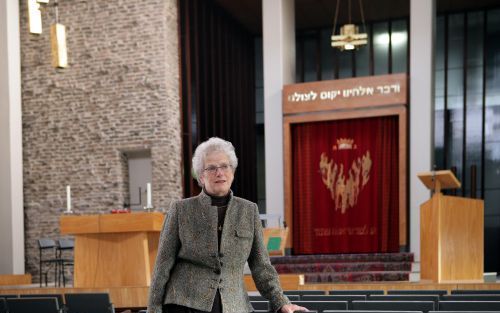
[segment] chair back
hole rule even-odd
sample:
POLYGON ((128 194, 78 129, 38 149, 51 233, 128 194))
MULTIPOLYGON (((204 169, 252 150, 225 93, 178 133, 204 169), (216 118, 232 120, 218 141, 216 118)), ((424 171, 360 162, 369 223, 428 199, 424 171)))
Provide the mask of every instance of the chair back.
POLYGON ((267 299, 261 295, 250 295, 248 296, 249 300, 250 301, 267 301, 267 299))
POLYGON ((373 295, 383 295, 385 291, 381 290, 331 290, 327 293, 330 295, 366 295, 364 296, 373 295))
POLYGON ((250 302, 254 310, 263 310, 268 311, 270 309, 268 301, 252 301, 250 302))
POLYGON ((364 295, 303 295, 300 300, 307 301, 347 301, 348 306, 348 310, 352 310, 352 301, 362 301, 366 300, 366 296, 364 295))
MULTIPOLYGON (((458 311, 431 311, 427 313, 500 313, 500 311, 478 311, 472 310, 460 311, 456 310, 458 311)), ((344 313, 346 313, 345 311, 344 313)), ((400 313, 399 311, 398 313, 400 313)))
POLYGON ((286 290, 282 292, 287 296, 290 295, 300 295, 298 296, 307 295, 325 295, 325 291, 319 290, 286 290))
POLYGON ((8 312, 11 313, 59 313, 60 309, 56 298, 9 298, 5 300, 7 301, 8 312))
POLYGON ((68 239, 60 239, 58 240, 58 244, 57 246, 59 250, 69 250, 74 249, 74 240, 68 239))
POLYGON ((436 310, 434 301, 353 301, 353 310, 371 310, 402 311, 420 311, 425 313, 436 310))
POLYGON ((304 301, 300 300, 302 301, 292 301, 292 303, 300 306, 305 307, 310 310, 317 310, 318 312, 322 312, 326 310, 347 310, 347 301, 304 301))
POLYGON ((451 294, 453 295, 454 294, 500 294, 500 290, 476 290, 461 289, 457 290, 451 290, 451 294))
POLYGON ((47 238, 43 238, 38 240, 39 249, 46 249, 55 248, 56 246, 56 244, 54 240, 47 238))
POLYGON ((59 307, 64 307, 64 303, 62 294, 22 294, 21 293, 20 298, 56 298, 59 307))
POLYGON ((67 293, 64 295, 67 311, 67 313, 114 313, 113 307, 110 301, 109 295, 106 293, 67 293))
POLYGON ((432 290, 389 290, 387 291, 387 295, 437 295, 442 296, 440 295, 445 295, 448 293, 447 290, 440 290, 434 289, 432 290))
MULTIPOLYGON (((325 313, 423 313, 420 311, 406 311, 400 310, 396 311, 388 310, 375 310, 377 311, 371 310, 359 310, 351 311, 331 310, 326 310, 322 312, 325 313)), ((432 311, 430 312, 437 313, 445 313, 443 312, 436 312, 432 311)), ((482 312, 480 313, 484 313, 486 312, 482 312)), ((462 313, 464 312, 459 312, 462 313)))
POLYGON ((40 287, 42 287, 42 276, 45 275, 45 282, 47 287, 47 281, 48 271, 44 271, 44 264, 50 264, 54 265, 54 283, 56 283, 58 279, 57 278, 58 264, 59 266, 60 261, 57 257, 57 250, 55 250, 56 244, 54 240, 47 238, 38 239, 39 253, 39 273, 40 287), (51 256, 47 256, 45 255, 50 252, 55 253, 51 256), (48 250, 50 250, 45 253, 42 252, 48 250))
POLYGON ((439 305, 440 311, 500 311, 500 301, 440 301, 439 305))
POLYGON ((451 295, 445 295, 441 296, 440 301, 500 301, 500 294, 455 294, 451 295))
POLYGON ((399 295, 370 295, 367 300, 372 301, 433 301, 435 305, 434 306, 436 310, 438 309, 439 299, 440 301, 439 295, 419 295, 401 294, 399 295))
POLYGON ((287 298, 291 301, 297 301, 301 300, 301 295, 286 295, 287 298))
MULTIPOLYGON (((249 300, 252 301, 269 301, 261 295, 249 295, 249 300)), ((298 301, 301 299, 300 295, 286 295, 289 300, 292 301, 298 301)))
POLYGON ((0 298, 0 313, 6 313, 8 312, 7 307, 6 301, 5 298, 0 298))

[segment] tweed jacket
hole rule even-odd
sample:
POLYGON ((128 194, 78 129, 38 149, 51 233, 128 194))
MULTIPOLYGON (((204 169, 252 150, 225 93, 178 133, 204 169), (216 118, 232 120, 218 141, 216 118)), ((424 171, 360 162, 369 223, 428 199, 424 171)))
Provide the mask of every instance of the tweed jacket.
POLYGON ((231 192, 222 232, 220 252, 218 252, 218 239, 217 234, 218 216, 216 207, 211 206, 211 198, 202 191, 198 196, 174 202, 167 213, 160 237, 159 248, 149 294, 148 313, 167 313, 162 311, 163 304, 172 303, 203 311, 210 311, 218 288, 219 289, 224 313, 235 313, 252 312, 243 278, 244 265, 248 261, 256 287, 264 297, 270 301, 272 311, 276 311, 284 305, 290 303, 287 297, 283 295, 279 282, 278 275, 271 263, 263 239, 262 228, 256 204, 241 198, 234 197, 231 192))

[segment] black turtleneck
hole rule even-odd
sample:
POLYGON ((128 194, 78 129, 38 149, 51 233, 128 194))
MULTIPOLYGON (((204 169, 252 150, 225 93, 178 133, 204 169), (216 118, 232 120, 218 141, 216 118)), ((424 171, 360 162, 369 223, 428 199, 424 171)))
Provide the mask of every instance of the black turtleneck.
POLYGON ((211 199, 211 205, 217 207, 218 215, 218 225, 217 229, 218 239, 218 251, 220 252, 221 241, 222 231, 224 225, 224 221, 229 201, 230 197, 230 195, 229 194, 225 196, 214 196, 207 193, 207 195, 209 195, 211 199))

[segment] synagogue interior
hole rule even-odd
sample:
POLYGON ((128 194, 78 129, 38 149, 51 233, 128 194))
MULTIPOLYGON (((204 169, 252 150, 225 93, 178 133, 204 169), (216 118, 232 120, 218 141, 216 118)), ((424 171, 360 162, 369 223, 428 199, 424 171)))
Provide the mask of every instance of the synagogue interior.
POLYGON ((0 313, 55 313, 172 312, 169 304, 183 305, 195 312, 296 312, 402 311, 500 311, 500 2, 496 0, 99 0, 4 0, 0 2, 0 266, 0 313))

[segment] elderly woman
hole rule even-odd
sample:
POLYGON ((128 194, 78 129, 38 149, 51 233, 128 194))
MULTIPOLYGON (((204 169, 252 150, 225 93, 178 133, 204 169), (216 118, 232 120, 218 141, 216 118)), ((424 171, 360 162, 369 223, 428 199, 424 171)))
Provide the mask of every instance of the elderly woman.
POLYGON ((244 264, 248 261, 256 285, 261 294, 269 300, 273 312, 289 313, 307 309, 292 304, 282 292, 277 273, 271 264, 264 242, 257 204, 234 196, 230 189, 238 162, 233 145, 229 142, 218 138, 211 138, 198 146, 194 154, 192 162, 197 179, 203 190, 198 196, 174 202, 167 214, 160 237, 158 254, 150 290, 148 313, 196 313, 201 312, 234 313, 252 312, 243 279, 244 264))

